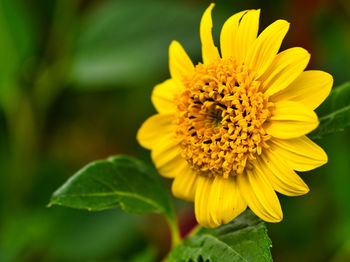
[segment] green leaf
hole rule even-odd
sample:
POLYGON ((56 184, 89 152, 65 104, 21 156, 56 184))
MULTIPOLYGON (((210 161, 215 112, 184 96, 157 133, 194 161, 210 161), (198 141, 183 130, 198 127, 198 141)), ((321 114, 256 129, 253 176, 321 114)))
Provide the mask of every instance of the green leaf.
POLYGON ((81 209, 86 209, 90 211, 98 211, 113 208, 120 206, 124 211, 132 213, 145 213, 152 212, 164 214, 171 218, 174 216, 169 197, 154 171, 139 161, 133 158, 125 156, 110 157, 106 160, 98 161, 92 163, 83 168, 74 175, 53 194, 49 205, 61 205, 81 209))
POLYGON ((190 237, 172 251, 169 256, 170 262, 195 262, 199 261, 212 262, 224 262, 228 261, 233 262, 271 262, 272 258, 270 252, 271 242, 267 234, 267 230, 264 223, 249 210, 246 211, 230 223, 214 229, 203 229, 199 231, 197 235, 190 237))
POLYGON ((320 123, 319 127, 308 136, 312 139, 318 139, 330 134, 342 131, 347 127, 350 126, 350 82, 343 85, 333 89, 331 93, 324 103, 318 108, 317 113, 319 117, 320 123))

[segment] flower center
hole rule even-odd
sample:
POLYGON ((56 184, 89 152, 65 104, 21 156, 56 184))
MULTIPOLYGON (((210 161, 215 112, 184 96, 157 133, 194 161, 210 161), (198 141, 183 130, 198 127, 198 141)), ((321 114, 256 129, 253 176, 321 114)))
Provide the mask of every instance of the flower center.
POLYGON ((176 131, 176 136, 180 141, 180 146, 182 150, 182 156, 196 169, 203 175, 212 176, 220 175, 227 177, 242 173, 246 167, 250 167, 248 163, 262 153, 262 148, 267 147, 266 141, 270 138, 263 128, 263 123, 271 116, 270 109, 273 104, 268 101, 268 96, 261 92, 261 83, 255 79, 255 73, 248 70, 231 59, 219 59, 213 63, 206 65, 199 63, 195 68, 194 74, 189 79, 184 79, 185 91, 175 98, 177 106, 176 131))

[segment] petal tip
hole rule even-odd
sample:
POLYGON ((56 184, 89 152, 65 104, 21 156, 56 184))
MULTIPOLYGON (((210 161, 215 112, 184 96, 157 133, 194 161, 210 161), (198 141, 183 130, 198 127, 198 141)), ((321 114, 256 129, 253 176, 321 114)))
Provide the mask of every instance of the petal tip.
POLYGON ((169 50, 173 49, 176 45, 179 45, 179 42, 175 40, 172 40, 169 46, 169 50))
POLYGON ((278 223, 282 221, 283 219, 283 213, 281 209, 280 208, 279 212, 276 212, 272 214, 271 213, 269 219, 265 221, 272 223, 278 223))
POLYGON ((301 196, 306 194, 310 192, 310 190, 309 186, 305 183, 303 183, 303 184, 299 186, 299 189, 297 193, 296 191, 294 195, 290 195, 293 196, 301 196))
POLYGON ((334 78, 333 75, 330 74, 330 73, 322 71, 326 74, 325 75, 328 79, 327 78, 328 84, 327 82, 327 87, 329 87, 329 90, 328 95, 329 93, 330 92, 334 82, 334 78))
POLYGON ((289 28, 291 23, 286 20, 282 19, 278 19, 280 20, 275 20, 277 21, 275 22, 279 24, 281 28, 289 28))
POLYGON ((319 126, 320 122, 316 113, 313 111, 314 113, 315 121, 314 122, 314 126, 312 130, 310 132, 314 130, 319 126))
POLYGON ((282 214, 278 216, 275 218, 276 219, 270 222, 274 223, 278 223, 282 221, 283 219, 283 213, 280 213, 282 214))
POLYGON ((206 9, 204 12, 204 13, 202 17, 203 20, 204 18, 204 17, 208 12, 211 17, 211 13, 214 7, 215 7, 215 3, 211 3, 206 9))
POLYGON ((270 214, 270 216, 268 217, 261 217, 259 216, 260 218, 266 222, 273 223, 278 223, 282 221, 283 219, 283 212, 279 212, 281 213, 270 214))
POLYGON ((328 164, 328 156, 323 150, 323 155, 321 159, 322 165, 326 164, 327 162, 328 164))
POLYGON ((144 135, 144 124, 142 124, 140 128, 138 130, 136 135, 136 139, 139 145, 146 149, 150 150, 151 148, 150 144, 144 141, 146 140, 143 139, 144 135))
POLYGON ((203 62, 205 63, 209 63, 215 60, 216 59, 220 58, 220 55, 218 50, 214 43, 212 36, 212 26, 213 28, 212 16, 211 12, 215 5, 213 2, 205 11, 202 16, 200 24, 200 36, 202 47, 202 54, 203 62))

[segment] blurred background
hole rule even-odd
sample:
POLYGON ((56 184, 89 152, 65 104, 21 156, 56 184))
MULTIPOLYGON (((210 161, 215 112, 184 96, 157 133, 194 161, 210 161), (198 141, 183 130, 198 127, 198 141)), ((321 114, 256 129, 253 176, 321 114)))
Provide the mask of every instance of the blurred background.
MULTIPOLYGON (((90 261, 102 262, 115 261, 156 261, 169 249, 169 233, 163 218, 157 215, 139 216, 122 213, 119 209, 95 213, 59 207, 46 208, 52 192, 80 168, 91 161, 122 153, 138 157, 150 163, 149 152, 141 148, 135 140, 137 129, 146 118, 155 112, 149 99, 153 86, 169 77, 167 56, 169 43, 175 39, 182 43, 194 62, 200 61, 199 21, 209 1, 189 0, 0 0, 0 262, 67 262, 90 261)), ((326 166, 302 175, 312 190, 306 196, 291 198, 280 196, 284 212, 284 219, 280 224, 267 224, 273 244, 272 253, 275 261, 342 262, 350 261, 350 131, 345 132, 316 141, 327 150, 329 162, 326 166)), ((350 80, 350 2, 346 0, 263 0, 230 1, 217 1, 213 12, 214 36, 217 41, 222 23, 233 13, 249 8, 261 8, 261 29, 280 17, 290 21, 291 27, 282 49, 300 45, 313 54, 308 68, 328 71, 335 77, 335 86, 350 80)), ((188 231, 195 223, 191 204, 175 200, 182 232, 188 231)), ((169 181, 163 181, 169 187, 169 181)))

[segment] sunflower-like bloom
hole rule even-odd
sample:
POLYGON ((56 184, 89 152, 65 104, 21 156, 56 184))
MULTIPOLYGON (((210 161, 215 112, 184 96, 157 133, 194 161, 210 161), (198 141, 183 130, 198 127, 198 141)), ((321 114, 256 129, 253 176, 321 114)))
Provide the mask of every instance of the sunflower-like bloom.
POLYGON ((280 222, 283 216, 280 203, 275 191, 288 196, 296 196, 306 194, 310 189, 294 171, 306 171, 319 167, 327 162, 327 155, 321 148, 305 136, 319 125, 318 117, 313 110, 319 106, 329 94, 334 80, 330 74, 320 71, 304 71, 311 56, 304 48, 296 47, 278 53, 281 43, 289 28, 289 23, 283 19, 275 21, 258 35, 259 15, 261 10, 249 10, 240 12, 230 17, 223 25, 220 37, 221 57, 212 37, 212 25, 211 12, 215 4, 211 4, 203 14, 200 25, 200 33, 203 63, 193 64, 181 45, 174 40, 169 47, 169 63, 171 78, 155 87, 152 96, 152 101, 158 113, 145 121, 138 132, 137 139, 142 146, 151 150, 151 157, 160 174, 169 178, 173 178, 172 191, 176 197, 189 201, 194 201, 197 221, 205 227, 215 227, 229 222, 241 213, 248 207, 263 220, 270 222, 280 222))

